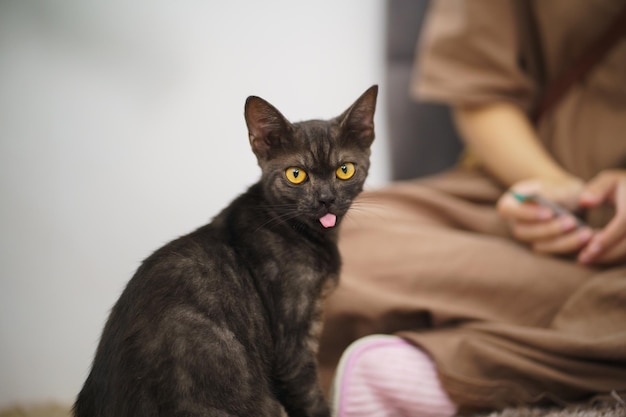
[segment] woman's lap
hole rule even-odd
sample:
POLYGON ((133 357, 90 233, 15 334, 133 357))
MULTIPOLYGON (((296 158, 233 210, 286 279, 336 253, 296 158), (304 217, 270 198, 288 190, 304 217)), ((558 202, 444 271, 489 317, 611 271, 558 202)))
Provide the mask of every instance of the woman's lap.
MULTIPOLYGON (((344 264, 339 286, 326 302, 324 331, 320 349, 320 363, 323 380, 327 388, 340 353, 355 339, 374 333, 398 333, 427 350, 437 363, 444 385, 455 401, 473 407, 491 407, 501 402, 530 398, 539 392, 567 390, 567 384, 578 386, 570 392, 565 392, 565 399, 586 392, 585 384, 557 376, 553 382, 544 377, 554 368, 573 364, 559 362, 559 357, 579 348, 580 342, 563 341, 563 331, 571 321, 580 320, 570 309, 564 316, 563 310, 598 273, 567 260, 537 255, 507 237, 505 225, 500 221, 493 207, 500 190, 481 175, 454 172, 426 180, 397 184, 382 190, 365 193, 342 225, 339 242, 344 264), (494 378, 500 375, 511 384, 496 384, 502 392, 496 395, 491 387, 494 378), (533 353, 530 362, 519 358, 527 353, 519 346, 527 346, 533 353), (536 378, 549 380, 544 387, 536 385, 536 378), (532 368, 533 360, 548 362, 532 368), (527 327, 540 332, 527 335, 527 327)), ((617 374, 626 377, 626 357, 616 357, 617 374)), ((589 300, 585 315, 592 321, 596 309, 593 300, 589 300)), ((626 313, 623 309, 612 313, 626 322, 626 313)), ((619 276, 612 281, 623 282, 624 273, 612 271, 619 276)), ((601 354, 613 355, 609 346, 601 354)))

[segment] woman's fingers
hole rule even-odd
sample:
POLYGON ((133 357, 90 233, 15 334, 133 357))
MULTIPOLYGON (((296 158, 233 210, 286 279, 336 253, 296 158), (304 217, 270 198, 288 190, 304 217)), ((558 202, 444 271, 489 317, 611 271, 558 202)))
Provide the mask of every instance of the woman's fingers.
POLYGON ((519 221, 523 222, 544 221, 554 217, 552 210, 547 207, 532 203, 520 203, 512 194, 507 192, 500 199, 497 204, 497 209, 502 217, 515 222, 519 221))
POLYGON ((513 234, 518 240, 531 243, 538 241, 551 239, 560 236, 577 228, 577 222, 575 218, 571 216, 559 216, 559 217, 544 221, 538 222, 516 222, 512 223, 511 228, 513 234))
POLYGON ((532 245, 533 250, 540 253, 553 254, 570 254, 578 251, 588 243, 593 236, 593 231, 588 227, 582 227, 573 230, 568 233, 562 234, 548 239, 535 241, 532 245))
POLYGON ((580 204, 591 207, 606 203, 612 204, 615 209, 615 215, 604 228, 598 231, 588 244, 581 251, 578 257, 579 261, 584 264, 597 263, 612 263, 621 259, 626 259, 626 172, 618 170, 609 170, 601 173, 589 182, 581 196, 580 204))

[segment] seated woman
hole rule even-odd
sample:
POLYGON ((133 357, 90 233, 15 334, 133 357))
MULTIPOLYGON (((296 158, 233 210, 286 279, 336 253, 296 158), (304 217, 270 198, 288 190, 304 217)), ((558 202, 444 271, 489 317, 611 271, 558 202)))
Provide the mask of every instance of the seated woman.
POLYGON ((456 124, 475 162, 430 178, 397 183, 362 195, 341 228, 340 243, 344 263, 340 286, 328 300, 319 358, 323 374, 328 382, 345 350, 335 378, 334 398, 337 416, 449 416, 458 412, 492 409, 521 404, 579 401, 610 392, 626 393, 626 93, 626 38, 622 36, 587 74, 534 124, 531 118, 548 86, 610 26, 626 4, 624 0, 526 2, 535 6, 526 16, 514 10, 516 1, 444 0, 431 5, 413 89, 418 98, 448 103, 454 109, 456 124), (521 200, 533 194, 559 204, 584 220, 544 205, 521 200), (542 48, 529 47, 534 32, 542 48))

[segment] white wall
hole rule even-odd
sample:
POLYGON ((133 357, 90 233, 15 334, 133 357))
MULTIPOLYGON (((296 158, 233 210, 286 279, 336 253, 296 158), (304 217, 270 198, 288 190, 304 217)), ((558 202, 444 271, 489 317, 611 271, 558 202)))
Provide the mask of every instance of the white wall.
MULTIPOLYGON (((383 28, 384 4, 381 0, 249 1, 94 1, 7 0, 0 5, 0 404, 53 399, 71 402, 84 380, 108 311, 141 260, 163 243, 206 222, 235 196, 257 179, 259 172, 247 142, 243 112, 244 99, 251 93, 266 98, 292 120, 333 117, 343 111, 371 84, 383 82, 383 28)), ((379 100, 377 136, 369 187, 388 181, 383 99, 379 100)))

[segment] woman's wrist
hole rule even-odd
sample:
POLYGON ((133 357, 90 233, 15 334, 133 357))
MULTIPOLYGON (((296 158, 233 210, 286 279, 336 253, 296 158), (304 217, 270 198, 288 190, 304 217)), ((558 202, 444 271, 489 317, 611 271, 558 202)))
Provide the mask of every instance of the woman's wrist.
POLYGON ((521 109, 510 103, 500 102, 476 107, 458 107, 454 109, 455 119, 460 132, 469 150, 492 175, 506 186, 528 179, 539 179, 546 182, 563 183, 572 181, 573 177, 557 163, 547 151, 539 139, 531 123, 521 109))

